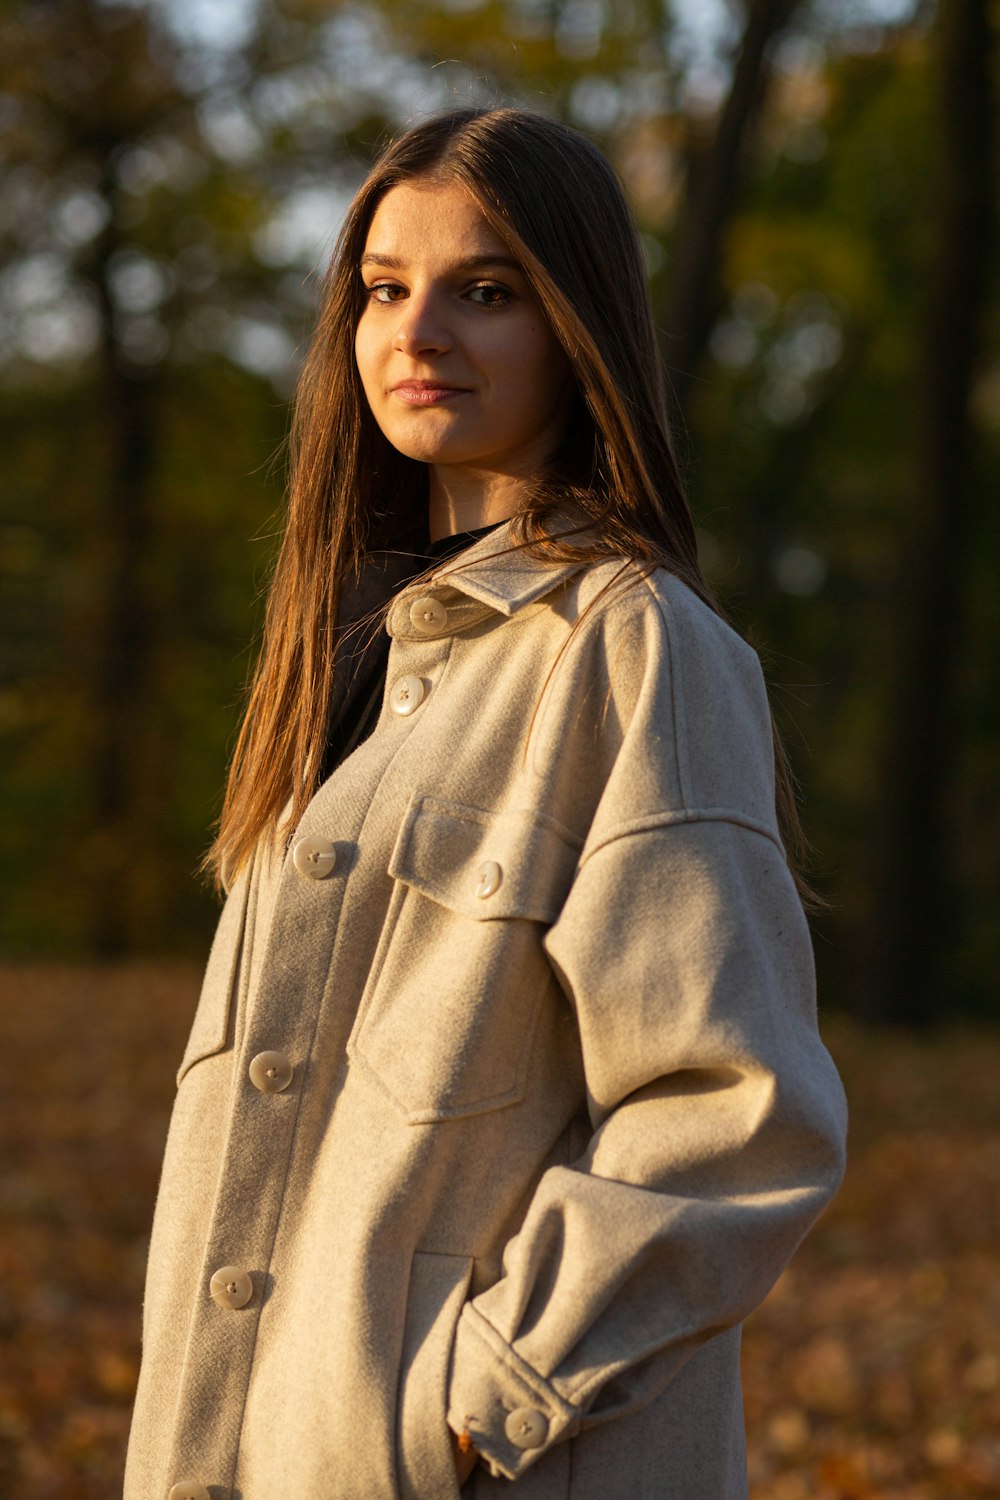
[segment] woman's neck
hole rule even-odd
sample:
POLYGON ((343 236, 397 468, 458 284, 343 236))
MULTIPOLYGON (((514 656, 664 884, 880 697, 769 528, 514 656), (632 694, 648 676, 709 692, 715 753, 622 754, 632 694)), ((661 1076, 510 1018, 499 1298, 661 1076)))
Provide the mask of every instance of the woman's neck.
POLYGON ((520 475, 437 467, 431 469, 428 498, 428 520, 430 540, 434 541, 459 532, 472 531, 496 524, 516 513, 528 491, 528 482, 520 475))

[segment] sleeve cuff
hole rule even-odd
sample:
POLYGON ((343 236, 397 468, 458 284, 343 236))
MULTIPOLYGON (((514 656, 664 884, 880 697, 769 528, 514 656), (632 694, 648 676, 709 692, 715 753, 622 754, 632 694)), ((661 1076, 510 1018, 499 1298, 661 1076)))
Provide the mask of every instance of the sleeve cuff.
POLYGON ((561 1398, 540 1375, 524 1362, 471 1303, 465 1304, 455 1333, 449 1390, 448 1425, 459 1434, 466 1430, 494 1476, 516 1479, 557 1442, 573 1436, 579 1425, 580 1413, 561 1398))

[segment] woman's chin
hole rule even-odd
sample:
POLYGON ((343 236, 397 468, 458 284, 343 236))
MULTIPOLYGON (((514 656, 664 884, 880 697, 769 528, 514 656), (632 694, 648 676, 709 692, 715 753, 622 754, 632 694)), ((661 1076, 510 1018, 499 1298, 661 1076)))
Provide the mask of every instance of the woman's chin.
POLYGON ((432 465, 452 465, 475 464, 481 451, 475 446, 445 439, 431 434, 387 434, 388 441, 403 455, 416 461, 432 465))

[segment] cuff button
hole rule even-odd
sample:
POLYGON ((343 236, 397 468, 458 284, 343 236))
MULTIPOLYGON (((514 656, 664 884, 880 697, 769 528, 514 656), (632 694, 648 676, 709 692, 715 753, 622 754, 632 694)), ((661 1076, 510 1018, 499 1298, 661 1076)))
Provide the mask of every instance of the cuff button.
POLYGON ((514 1410, 507 1417, 505 1423, 505 1435, 515 1447, 525 1450, 541 1447, 545 1443, 548 1433, 548 1421, 543 1413, 534 1408, 522 1407, 514 1410))

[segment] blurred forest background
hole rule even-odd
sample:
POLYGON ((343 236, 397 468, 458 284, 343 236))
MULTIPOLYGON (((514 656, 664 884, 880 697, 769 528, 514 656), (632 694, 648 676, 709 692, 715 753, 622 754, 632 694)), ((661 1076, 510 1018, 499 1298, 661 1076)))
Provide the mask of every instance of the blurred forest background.
POLYGON ((0 0, 0 953, 0 1493, 4 1500, 93 1500, 117 1492, 138 1359, 139 1309, 148 1230, 172 1087, 217 906, 194 872, 217 811, 281 520, 288 406, 322 271, 347 201, 385 135, 444 105, 521 102, 564 118, 590 134, 618 164, 640 221, 707 569, 729 612, 762 653, 802 795, 815 884, 831 904, 815 921, 825 1035, 844 1074, 852 1109, 850 1172, 842 1193, 746 1331, 745 1371, 754 1500, 959 1500, 1000 1495, 1000 1036, 995 1025, 1000 951, 1000 294, 997 251, 998 0, 62 0, 0 0))
POLYGON ((1000 506, 1000 291, 996 260, 998 6, 980 0, 390 0, 7 0, 0 10, 0 251, 3 632, 0 946, 11 955, 203 954, 216 905, 192 874, 216 814, 281 515, 287 407, 318 286, 346 202, 387 132, 454 102, 526 102, 585 129, 617 162, 640 220, 708 570, 729 611, 762 652, 801 789, 816 884, 833 904, 816 926, 825 1001, 860 1016, 915 1023, 994 1011, 1000 958, 1000 506))

